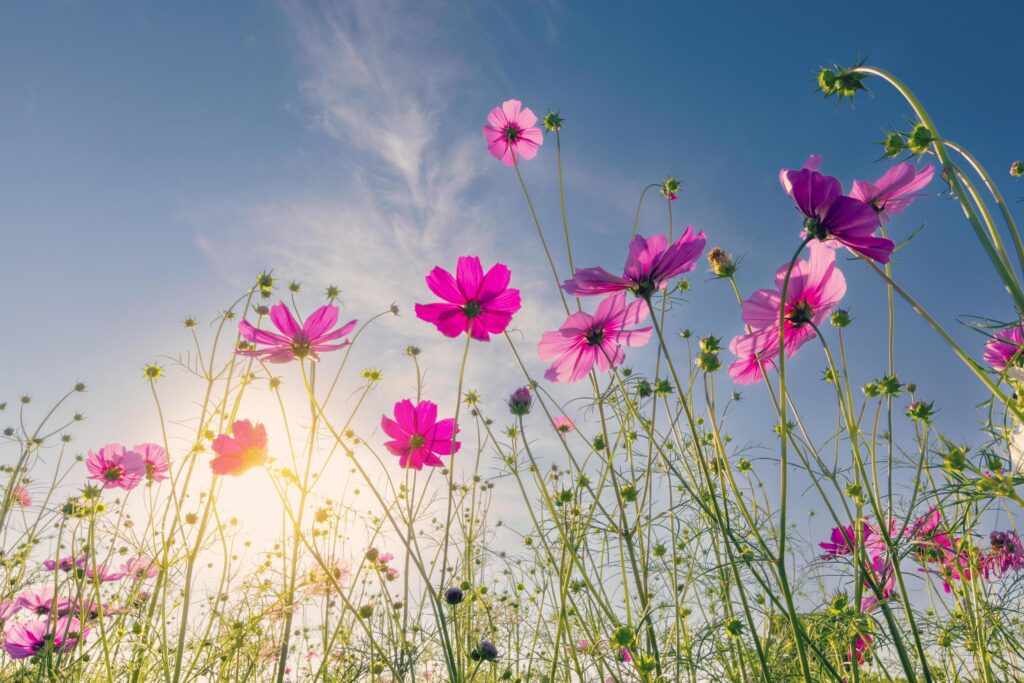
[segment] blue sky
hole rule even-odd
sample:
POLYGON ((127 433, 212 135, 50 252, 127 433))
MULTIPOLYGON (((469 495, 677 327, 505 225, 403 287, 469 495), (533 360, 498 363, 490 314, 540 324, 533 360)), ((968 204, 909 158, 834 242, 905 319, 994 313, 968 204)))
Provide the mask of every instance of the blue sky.
MULTIPOLYGON (((451 267, 463 252, 510 263, 526 303, 518 322, 528 340, 561 322, 530 218, 511 171, 489 157, 479 131, 490 108, 513 96, 539 112, 558 109, 568 122, 563 138, 569 213, 579 265, 621 265, 639 191, 672 173, 685 181, 675 220, 706 230, 710 241, 743 258, 739 278, 744 294, 765 285, 795 246, 800 223, 777 181, 779 168, 799 166, 811 151, 825 155, 824 171, 849 181, 881 175, 879 140, 890 126, 904 127, 909 109, 879 82, 852 107, 822 101, 813 93, 816 68, 863 57, 902 76, 926 103, 943 134, 973 150, 1013 198, 1024 194, 1005 171, 1024 151, 1020 128, 1021 8, 1011 3, 977 3, 966 13, 956 3, 862 3, 845 13, 824 5, 557 3, 132 3, 128 5, 41 1, 0 7, 0 223, 5 332, 0 338, 0 398, 10 400, 27 391, 47 401, 79 378, 90 385, 83 446, 151 438, 156 425, 139 372, 144 363, 188 348, 179 322, 189 314, 208 321, 266 267, 315 291, 338 283, 354 316, 364 317, 396 301, 406 312, 367 362, 388 366, 410 341, 435 346, 436 386, 443 388, 452 350, 410 316, 412 303, 426 296, 421 277, 436 263, 451 267)), ((895 263, 897 277, 947 324, 964 313, 1008 319, 1013 312, 957 207, 944 195, 920 200, 892 226, 898 238, 927 227, 895 263)), ((940 422, 954 437, 972 437, 982 390, 904 306, 898 327, 901 374, 943 409, 940 422)), ((882 374, 883 287, 860 263, 848 263, 848 306, 856 318, 850 356, 859 381, 882 374)), ((696 273, 694 292, 673 325, 728 338, 742 330, 728 289, 696 273)), ((548 233, 557 238, 558 210, 551 140, 523 170, 548 233)), ((491 374, 476 381, 505 390, 518 381, 502 349, 487 348, 475 357, 491 374)), ((792 367, 808 391, 820 391, 821 357, 805 352, 792 367)), ((666 231, 664 202, 652 196, 644 207, 641 232, 666 231)), ((749 390, 748 423, 763 430, 770 422, 758 390, 749 390)), ((983 339, 958 327, 957 335, 979 354, 983 339)))

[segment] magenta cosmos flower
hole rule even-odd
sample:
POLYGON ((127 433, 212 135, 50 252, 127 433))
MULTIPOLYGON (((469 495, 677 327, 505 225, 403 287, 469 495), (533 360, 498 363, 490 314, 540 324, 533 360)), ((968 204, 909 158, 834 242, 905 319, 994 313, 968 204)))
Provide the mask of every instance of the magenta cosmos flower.
POLYGON ((872 206, 876 211, 879 221, 884 223, 892 216, 906 209, 922 189, 930 183, 934 174, 934 167, 928 164, 919 173, 914 165, 908 162, 902 162, 893 166, 873 183, 861 180, 854 180, 850 196, 872 206))
POLYGON ((131 558, 121 566, 122 575, 137 581, 147 578, 153 578, 159 574, 159 567, 155 561, 144 556, 139 556, 131 558))
POLYGON ((544 332, 537 349, 541 360, 555 360, 545 373, 545 378, 555 382, 574 383, 585 377, 595 365, 603 372, 621 364, 626 359, 622 346, 641 346, 647 343, 651 335, 652 327, 628 329, 644 320, 649 313, 646 301, 638 300, 626 305, 624 292, 619 292, 602 300, 593 316, 582 311, 569 315, 558 331, 544 332))
POLYGON ((502 333, 510 323, 513 315, 520 309, 520 294, 518 289, 508 287, 511 274, 507 266, 498 262, 485 274, 478 258, 474 256, 463 256, 458 259, 455 277, 440 267, 435 267, 425 279, 428 288, 446 303, 415 304, 415 313, 420 319, 433 324, 443 335, 454 338, 466 332, 480 341, 489 341, 490 335, 502 333))
POLYGON ((1014 366, 1024 366, 1024 334, 1022 330, 1024 323, 1020 323, 1004 329, 996 333, 994 337, 986 343, 983 357, 986 363, 990 365, 996 372, 1003 372, 1012 361, 1014 366))
POLYGON ((820 157, 812 155, 802 170, 783 169, 780 173, 780 181, 786 193, 790 195, 805 218, 804 225, 806 235, 822 241, 834 241, 857 253, 887 264, 895 245, 891 240, 873 235, 880 222, 873 206, 853 197, 843 195, 840 180, 819 173, 820 157))
POLYGON ((642 235, 636 235, 629 246, 629 253, 621 276, 617 276, 600 267, 578 269, 574 277, 563 282, 563 289, 573 296, 593 296, 628 290, 641 297, 648 297, 657 291, 666 287, 669 280, 693 269, 703 252, 707 240, 703 231, 695 233, 692 226, 688 226, 683 235, 670 246, 665 235, 656 235, 646 238, 642 235))
POLYGON ((527 160, 534 158, 543 142, 543 137, 540 128, 535 126, 537 118, 529 108, 523 108, 520 101, 511 99, 504 102, 501 107, 495 107, 488 116, 488 124, 483 127, 483 132, 490 154, 508 166, 516 165, 520 158, 527 160))
MULTIPOLYGON (((783 333, 783 341, 787 357, 791 357, 802 345, 815 336, 814 328, 819 327, 846 292, 845 278, 835 265, 835 252, 822 243, 810 243, 810 259, 797 261, 792 270, 786 294, 783 333)), ((781 303, 781 293, 789 264, 779 268, 776 274, 776 289, 760 289, 742 304, 742 316, 750 331, 732 340, 730 350, 740 358, 730 365, 729 372, 734 381, 741 384, 759 382, 763 376, 761 368, 756 361, 760 358, 765 370, 772 368, 779 353, 778 331, 781 303)))
MULTIPOLYGON (((453 438, 457 430, 454 419, 437 420, 437 405, 427 399, 415 405, 407 399, 394 404, 394 420, 382 415, 381 426, 383 430, 392 440, 384 443, 388 450, 399 458, 399 467, 420 470, 426 465, 434 467, 443 466, 443 461, 437 456, 453 454, 453 438)), ((461 443, 454 441, 454 452, 458 452, 461 443)))
POLYGON ((58 560, 48 559, 43 561, 43 567, 48 571, 54 571, 57 569, 67 572, 78 567, 84 567, 88 559, 84 556, 78 557, 70 556, 66 556, 58 560))
POLYGON ((37 615, 49 615, 54 613, 58 616, 62 616, 70 611, 72 606, 72 601, 66 598, 57 598, 55 603, 55 589, 51 584, 37 589, 27 589, 21 592, 18 597, 18 603, 21 608, 37 615))
POLYGON ((268 458, 266 427, 259 423, 254 424, 248 420, 239 420, 232 424, 231 435, 223 434, 216 437, 210 447, 218 455, 209 462, 214 474, 238 476, 256 466, 264 464, 268 458))
POLYGON ((45 620, 34 620, 30 621, 19 621, 8 623, 4 629, 4 649, 12 659, 22 659, 30 657, 41 651, 46 645, 49 632, 49 622, 45 620))
MULTIPOLYGON (((4 648, 12 659, 23 659, 38 654, 47 644, 51 631, 51 624, 48 620, 13 621, 4 628, 4 648)), ((53 626, 53 641, 54 651, 64 653, 72 650, 80 639, 84 639, 88 634, 88 629, 83 629, 78 619, 73 617, 64 617, 57 620, 53 626)))
POLYGON ((566 434, 574 431, 574 422, 568 417, 563 415, 559 415, 552 418, 552 423, 555 430, 561 434, 566 434))
POLYGON ((168 478, 169 464, 165 450, 162 446, 152 443, 145 443, 136 445, 131 450, 142 455, 146 468, 146 480, 152 482, 160 482, 168 478))
POLYGON ((120 444, 109 444, 96 451, 89 451, 86 461, 86 466, 90 474, 89 478, 103 482, 103 488, 120 488, 126 490, 131 490, 141 482, 146 474, 146 464, 143 456, 136 452, 127 450, 120 444))
POLYGON ((270 319, 281 334, 274 333, 257 328, 246 320, 240 321, 238 329, 241 336, 255 346, 261 346, 265 348, 241 349, 236 352, 241 355, 254 357, 267 362, 282 363, 307 357, 314 361, 319 360, 319 354, 344 348, 351 343, 346 337, 355 327, 358 321, 352 320, 333 330, 338 321, 339 309, 333 305, 323 305, 315 311, 300 325, 288 307, 282 301, 270 309, 270 319))

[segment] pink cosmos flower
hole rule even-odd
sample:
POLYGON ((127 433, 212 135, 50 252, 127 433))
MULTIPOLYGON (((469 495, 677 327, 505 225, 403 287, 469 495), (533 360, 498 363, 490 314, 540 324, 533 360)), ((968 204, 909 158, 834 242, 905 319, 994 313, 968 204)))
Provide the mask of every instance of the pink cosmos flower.
POLYGON ((738 384, 752 384, 760 382, 763 378, 765 373, 775 369, 778 355, 778 340, 777 333, 774 337, 763 330, 761 334, 746 334, 735 337, 730 341, 729 350, 738 359, 729 365, 729 373, 734 382, 738 384))
POLYGON ((348 562, 343 559, 330 559, 325 562, 328 568, 327 572, 319 563, 313 565, 307 573, 306 592, 311 595, 323 596, 329 593, 337 593, 336 586, 344 588, 351 578, 351 568, 348 562))
POLYGON ((440 267, 435 267, 425 279, 429 289, 446 303, 415 304, 416 316, 426 322, 432 323, 445 336, 453 338, 468 332, 474 339, 489 341, 491 334, 501 334, 510 323, 513 315, 521 308, 519 289, 508 287, 511 275, 507 266, 497 262, 485 275, 478 258, 474 256, 459 257, 455 277, 440 267))
POLYGON ((55 589, 51 584, 37 589, 27 589, 21 592, 17 599, 21 608, 38 615, 49 615, 56 611, 57 616, 62 616, 70 611, 72 604, 71 600, 64 598, 57 598, 55 604, 55 589))
POLYGON ((160 482, 168 478, 169 465, 165 449, 161 446, 153 443, 144 443, 133 446, 132 450, 142 455, 146 468, 146 480, 152 482, 160 482))
POLYGON ((49 559, 43 561, 43 567, 48 571, 52 571, 59 569, 66 572, 70 571, 76 567, 84 567, 87 558, 83 557, 66 556, 57 561, 49 559))
MULTIPOLYGON (((12 659, 24 659, 37 654, 46 646, 51 629, 51 623, 47 620, 32 620, 30 621, 17 621, 8 623, 4 629, 4 648, 12 659)), ((73 649, 79 640, 88 636, 88 629, 83 629, 77 618, 64 617, 57 620, 53 629, 53 645, 56 652, 64 653, 73 649)))
MULTIPOLYGON (((854 643, 852 656, 856 656, 859 664, 865 664, 867 655, 873 644, 873 638, 870 634, 862 633, 858 633, 854 643)), ((848 660, 852 658, 848 652, 848 660)))
POLYGON ((928 164, 919 173, 914 165, 908 162, 901 162, 888 169, 875 183, 861 180, 854 180, 850 196, 872 206, 876 211, 879 221, 885 223, 892 215, 902 212, 912 203, 918 192, 930 183, 934 174, 934 167, 928 164))
POLYGON ((594 296, 628 290, 641 297, 647 297, 659 290, 666 288, 669 280, 694 269, 704 250, 706 239, 704 232, 694 233, 692 226, 688 226, 683 235, 670 246, 665 235, 656 235, 646 238, 642 235, 636 235, 631 243, 622 276, 616 276, 600 267, 577 269, 575 277, 564 282, 562 286, 567 293, 576 296, 594 296))
POLYGON ((600 371, 606 371, 621 364, 626 359, 622 346, 641 346, 647 343, 651 335, 652 327, 628 329, 644 320, 649 313, 646 301, 638 300, 626 305, 624 292, 620 292, 603 299, 592 316, 582 311, 570 314, 558 331, 544 332, 538 347, 538 354, 542 360, 555 360, 545 373, 545 378, 555 382, 574 383, 585 377, 596 364, 600 371))
POLYGON ((994 530, 990 535, 991 548, 981 555, 979 564, 987 580, 993 572, 996 576, 1002 576, 1011 571, 1019 571, 1024 568, 1024 546, 1018 534, 1014 531, 999 532, 994 530))
POLYGON ((1022 330, 1024 323, 1020 323, 1001 330, 986 343, 983 357, 986 363, 990 365, 997 372, 1004 372, 1012 360, 1015 366, 1024 366, 1024 334, 1022 330))
POLYGON ((91 580, 96 579, 100 582, 110 582, 119 580, 125 577, 124 572, 120 572, 112 571, 105 562, 92 567, 91 563, 86 566, 85 576, 91 580))
POLYGON ((253 467, 264 464, 268 458, 266 429, 261 423, 252 424, 249 420, 234 421, 231 429, 232 435, 222 434, 216 437, 211 446, 217 456, 209 462, 214 475, 226 475, 239 476, 253 467))
POLYGON ((17 613, 22 610, 23 607, 17 599, 1 600, 0 603, 0 623, 5 622, 17 613))
POLYGON ((895 569, 889 560, 879 555, 872 558, 870 566, 866 568, 866 576, 864 583, 865 590, 862 598, 861 611, 867 613, 873 610, 880 603, 879 593, 883 601, 890 598, 895 588, 895 569))
POLYGON ((537 118, 529 108, 524 108, 519 100, 510 99, 503 102, 501 107, 495 107, 488 116, 488 124, 483 127, 483 134, 488 146, 488 152, 509 167, 517 164, 519 158, 527 160, 534 158, 543 142, 543 138, 540 128, 535 126, 537 118))
MULTIPOLYGON (((415 405, 407 399, 394 404, 394 420, 382 415, 381 424, 383 431, 392 439, 384 444, 392 454, 399 456, 399 467, 420 470, 426 465, 433 467, 443 466, 440 455, 452 455, 453 438, 457 430, 454 419, 437 420, 437 405, 427 399, 415 405)), ((461 445, 457 440, 454 444, 454 452, 458 452, 461 445)))
POLYGON ((74 649, 79 641, 87 638, 90 629, 83 626, 77 618, 69 616, 60 618, 56 621, 54 644, 56 652, 66 653, 74 649))
POLYGON ((805 218, 804 227, 807 234, 822 241, 836 241, 852 251, 886 264, 895 246, 891 240, 873 235, 879 224, 878 215, 872 206, 852 197, 843 195, 841 183, 834 177, 821 175, 817 170, 821 160, 817 155, 812 155, 802 170, 783 169, 780 173, 780 181, 786 193, 790 195, 805 218))
POLYGON ((351 343, 346 337, 355 327, 358 321, 352 320, 333 330, 338 321, 339 309, 333 305, 324 305, 316 310, 300 325, 284 303, 280 302, 270 309, 270 319, 281 334, 258 329, 246 320, 239 321, 239 334, 251 344, 266 347, 261 349, 241 349, 236 352, 240 355, 254 357, 267 362, 282 363, 307 357, 314 361, 319 360, 319 354, 344 348, 351 343))
POLYGON ((146 472, 146 466, 142 455, 136 452, 127 450, 120 444, 110 444, 101 448, 98 452, 89 451, 86 461, 86 466, 90 473, 89 478, 103 482, 103 488, 120 488, 127 491, 132 489, 141 482, 146 472))
MULTIPOLYGON (((853 525, 849 525, 841 527, 833 528, 831 534, 830 541, 818 543, 826 553, 820 557, 826 560, 845 555, 852 554, 854 550, 855 538, 855 531, 853 525)), ((861 533, 862 539, 866 540, 873 531, 866 521, 862 521, 861 533)))
POLYGON ((41 651, 46 644, 49 631, 49 622, 45 620, 34 620, 30 621, 16 621, 7 624, 4 629, 4 649, 12 659, 22 659, 31 657, 41 651))
MULTIPOLYGON (((786 294, 783 339, 787 357, 792 357, 802 345, 815 337, 814 329, 822 324, 846 292, 845 278, 836 266, 834 251, 820 243, 810 243, 810 259, 797 261, 792 270, 786 294)), ((780 267, 776 274, 776 289, 760 289, 742 304, 742 316, 750 332, 732 340, 730 350, 740 358, 730 365, 729 372, 734 381, 741 384, 759 382, 763 375, 755 360, 760 357, 766 369, 774 366, 774 359, 778 357, 778 330, 781 302, 781 292, 789 264, 780 267)))
POLYGON ((31 496, 27 487, 23 485, 16 485, 12 492, 12 499, 19 507, 26 508, 32 506, 31 496))
POLYGON ((572 420, 566 416, 560 415, 555 417, 551 420, 556 431, 562 434, 568 433, 574 431, 574 424, 572 420))
POLYGON ((121 567, 122 575, 135 580, 142 580, 146 578, 153 578, 159 574, 159 567, 156 562, 151 559, 143 556, 129 558, 121 567))

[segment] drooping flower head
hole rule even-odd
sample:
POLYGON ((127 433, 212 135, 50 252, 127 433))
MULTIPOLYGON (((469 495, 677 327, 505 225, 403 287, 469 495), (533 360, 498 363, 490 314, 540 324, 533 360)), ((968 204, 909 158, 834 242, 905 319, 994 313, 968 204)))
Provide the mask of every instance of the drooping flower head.
POLYGON ((833 241, 846 247, 852 251, 886 264, 895 246, 891 240, 873 235, 880 222, 873 206, 853 197, 843 195, 840 180, 819 173, 820 157, 813 155, 802 170, 783 169, 780 173, 780 181, 784 189, 793 199, 804 218, 804 226, 806 234, 821 241, 833 241))
MULTIPOLYGON (((392 439, 384 444, 391 453, 399 457, 399 467, 420 470, 425 466, 437 467, 444 465, 439 456, 453 454, 452 447, 456 427, 454 419, 437 420, 437 405, 430 401, 424 400, 415 405, 407 399, 394 404, 394 419, 382 416, 381 423, 382 429, 392 439)), ((461 445, 457 440, 454 444, 454 451, 458 452, 461 445)))
POLYGON ((485 274, 478 258, 474 256, 459 257, 455 276, 440 267, 435 267, 426 278, 426 284, 434 294, 443 299, 445 303, 415 304, 416 316, 426 322, 432 323, 445 336, 454 338, 466 332, 479 341, 489 341, 491 334, 501 334, 507 328, 513 316, 521 307, 519 290, 509 287, 511 273, 507 266, 498 262, 485 274))
POLYGON ((109 444, 96 451, 90 451, 86 459, 86 466, 90 474, 89 478, 102 482, 104 488, 120 488, 127 491, 132 489, 142 481, 146 473, 146 465, 142 455, 134 451, 130 451, 120 444, 109 444))
POLYGON ((573 383, 585 377, 595 365, 603 372, 620 365, 626 358, 622 346, 641 346, 647 343, 651 335, 652 327, 629 329, 645 319, 649 313, 647 302, 639 299, 626 306, 624 293, 620 292, 603 299, 593 315, 581 311, 569 315, 558 331, 544 332, 537 349, 541 360, 555 360, 545 373, 546 378, 555 382, 573 383))
POLYGON ((862 180, 854 180, 850 196, 872 206, 878 215, 878 220, 884 223, 892 216, 906 209, 922 189, 930 183, 934 174, 934 167, 928 164, 919 173, 914 165, 908 162, 900 162, 889 169, 874 183, 862 180))
POLYGON ((630 291, 641 297, 646 297, 666 287, 669 280, 694 269, 704 250, 706 239, 703 231, 695 233, 692 226, 688 226, 683 234, 670 246, 665 235, 654 235, 648 238, 637 234, 629 245, 629 253, 621 276, 617 276, 600 267, 578 269, 574 277, 563 282, 563 289, 573 296, 596 296, 621 291, 630 291))
POLYGON ((264 464, 268 458, 266 428, 260 423, 254 424, 248 420, 238 420, 232 424, 231 435, 223 434, 216 437, 211 446, 217 456, 210 461, 211 468, 216 475, 240 475, 254 467, 264 464))
MULTIPOLYGON (((787 357, 791 357, 805 343, 815 336, 815 329, 824 323, 833 307, 842 299, 846 291, 845 278, 835 265, 835 252, 824 244, 812 242, 809 246, 810 255, 808 260, 798 260, 791 271, 784 310, 783 341, 787 357)), ((772 367, 779 354, 778 326, 782 307, 782 292, 788 264, 781 267, 776 274, 776 288, 758 290, 742 304, 742 316, 750 331, 732 340, 730 350, 740 358, 729 366, 730 375, 736 383, 755 383, 762 379, 762 371, 755 360, 760 359, 766 370, 772 367)))
POLYGON ((319 360, 319 354, 344 348, 352 342, 346 338, 357 325, 357 320, 352 320, 334 329, 339 317, 339 307, 330 304, 319 307, 300 325, 284 301, 270 308, 269 316, 280 334, 257 328, 246 320, 239 321, 239 334, 254 346, 261 346, 265 348, 238 349, 237 353, 269 362, 281 363, 308 358, 314 361, 319 360))
POLYGON ((483 134, 488 145, 488 152, 507 166, 515 165, 519 159, 533 159, 543 142, 543 136, 540 128, 536 126, 537 118, 529 108, 524 108, 519 100, 510 99, 503 102, 501 107, 495 107, 488 116, 488 124, 483 127, 483 134))
POLYGON ((133 446, 132 450, 142 455, 146 468, 146 480, 152 482, 160 482, 168 478, 169 465, 165 449, 161 446, 153 443, 144 443, 133 446))
POLYGON ((1007 370, 1008 366, 1012 368, 1024 368, 1024 334, 1022 330, 1024 323, 1019 323, 999 331, 986 343, 983 356, 986 363, 996 371, 1001 373, 1007 370))

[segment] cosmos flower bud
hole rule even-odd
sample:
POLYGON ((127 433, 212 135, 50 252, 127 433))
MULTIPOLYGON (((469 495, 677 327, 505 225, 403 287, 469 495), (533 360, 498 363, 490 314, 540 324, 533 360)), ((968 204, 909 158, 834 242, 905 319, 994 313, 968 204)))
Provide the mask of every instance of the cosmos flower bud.
POLYGON ((830 315, 830 321, 833 326, 840 329, 849 326, 851 322, 851 318, 848 312, 844 309, 837 309, 830 315))
POLYGON ((632 628, 627 626, 623 626, 616 629, 611 635, 610 640, 612 645, 621 648, 627 648, 633 644, 635 640, 635 634, 632 628))
POLYGON ((721 349, 721 339, 711 335, 709 335, 700 339, 700 350, 705 353, 718 353, 721 349))
POLYGON ((725 623, 725 629, 731 636, 739 636, 743 630, 743 624, 737 618, 730 618, 725 623))
POLYGON ((916 421, 920 421, 926 423, 930 423, 934 414, 934 405, 932 402, 914 401, 907 409, 907 416, 916 421))
POLYGON ((924 154, 929 148, 934 139, 930 129, 923 124, 918 123, 910 134, 907 139, 907 146, 913 154, 924 154))
POLYGON ((564 123, 564 119, 560 116, 558 112, 550 111, 543 117, 542 121, 544 128, 549 132, 556 132, 562 130, 564 123))
POLYGON ((903 135, 895 131, 889 133, 881 143, 885 150, 885 158, 891 158, 896 157, 903 153, 907 148, 903 135))
POLYGON ((1016 177, 1024 176, 1024 161, 1018 160, 1011 164, 1010 171, 1009 171, 1011 176, 1016 177))
POLYGON ((273 289, 274 283, 274 279, 269 272, 261 272, 257 278, 256 283, 256 287, 262 291, 260 292, 268 293, 273 289))
POLYGON ((718 246, 707 253, 707 259, 709 263, 711 272, 717 276, 723 278, 728 278, 733 276, 736 271, 736 265, 729 254, 718 246))
POLYGON ((460 588, 454 586, 447 589, 444 594, 445 601, 450 605, 458 605, 464 600, 465 594, 460 588))
POLYGON ((529 388, 524 386, 517 389, 511 394, 507 402, 510 412, 516 416, 524 416, 528 414, 532 407, 533 398, 529 388))
POLYGON ((966 450, 960 447, 953 447, 945 454, 944 461, 945 466, 948 470, 958 472, 966 468, 967 464, 966 450))
POLYGON ((498 651, 496 646, 488 640, 481 640, 477 646, 471 651, 470 656, 473 661, 495 661, 498 657, 498 651))
POLYGON ((660 191, 663 196, 670 201, 675 201, 681 188, 681 181, 677 178, 670 176, 665 179, 661 185, 660 191))
POLYGON ((819 90, 827 97, 838 96, 840 101, 844 98, 853 98, 857 91, 867 91, 867 88, 863 85, 866 75, 838 67, 831 68, 824 68, 819 71, 817 80, 819 90))
POLYGON ((696 366, 704 372, 709 373, 715 372, 721 368, 721 361, 716 353, 702 352, 704 353, 699 354, 695 362, 696 366))

